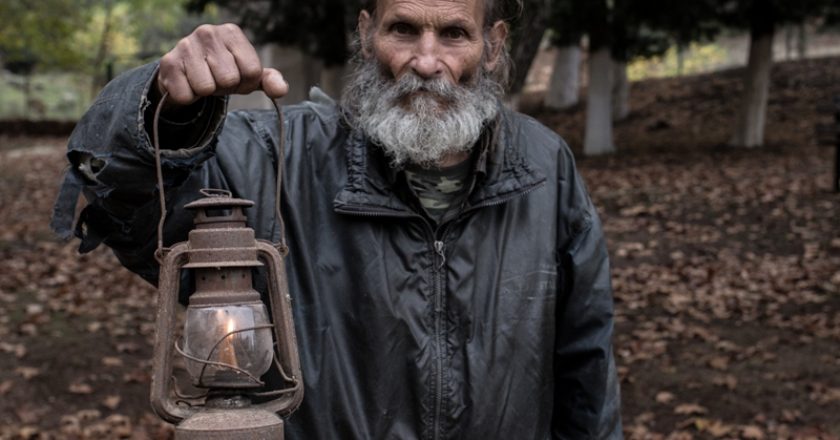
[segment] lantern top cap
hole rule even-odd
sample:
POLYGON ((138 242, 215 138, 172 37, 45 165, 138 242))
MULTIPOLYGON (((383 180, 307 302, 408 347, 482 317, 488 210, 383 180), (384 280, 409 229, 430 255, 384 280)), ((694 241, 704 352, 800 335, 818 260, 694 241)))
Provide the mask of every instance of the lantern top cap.
POLYGON ((197 210, 219 208, 228 208, 239 207, 246 208, 254 206, 254 202, 249 200, 244 199, 234 198, 229 191, 216 189, 202 189, 201 192, 204 197, 185 205, 185 209, 197 210))

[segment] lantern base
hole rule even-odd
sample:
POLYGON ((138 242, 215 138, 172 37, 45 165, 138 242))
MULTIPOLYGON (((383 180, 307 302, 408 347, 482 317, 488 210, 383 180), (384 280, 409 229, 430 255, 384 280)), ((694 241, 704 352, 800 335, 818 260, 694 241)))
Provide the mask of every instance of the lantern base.
POLYGON ((193 415, 181 422, 175 429, 175 440, 283 440, 284 436, 283 423, 282 419, 275 414, 264 410, 250 409, 210 409, 193 415))

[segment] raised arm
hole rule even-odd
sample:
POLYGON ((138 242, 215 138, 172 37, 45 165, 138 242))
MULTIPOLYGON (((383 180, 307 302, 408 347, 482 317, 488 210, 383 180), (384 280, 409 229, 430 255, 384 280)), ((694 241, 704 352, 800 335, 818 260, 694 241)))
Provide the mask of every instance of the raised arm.
MULTIPOLYGON (((146 65, 121 75, 106 86, 80 121, 69 140, 67 157, 70 164, 55 205, 52 224, 53 229, 66 239, 74 235, 81 238, 80 252, 88 252, 103 242, 113 249, 124 265, 151 282, 157 282, 157 265, 152 257, 156 246, 155 234, 159 215, 154 167, 154 149, 151 142, 151 123, 156 106, 164 92, 169 94, 160 124, 164 186, 169 206, 178 206, 196 196, 211 171, 201 165, 214 155, 216 137, 225 115, 225 95, 262 89, 271 97, 281 97, 289 90, 279 71, 262 68, 254 48, 236 25, 203 25, 183 39, 157 63, 146 65), (83 193, 88 203, 74 224, 74 214, 79 193, 83 193)), ((173 211, 166 224, 165 243, 181 241, 191 226, 191 218, 173 211)))

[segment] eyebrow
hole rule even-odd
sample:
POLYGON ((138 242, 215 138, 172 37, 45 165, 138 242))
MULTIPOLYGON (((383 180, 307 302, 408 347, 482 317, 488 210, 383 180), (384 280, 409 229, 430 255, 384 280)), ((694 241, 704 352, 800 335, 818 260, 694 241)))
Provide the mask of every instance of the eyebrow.
MULTIPOLYGON (((466 29, 470 29, 473 25, 471 25, 471 21, 459 16, 448 18, 442 22, 441 28, 447 28, 458 27, 466 29)), ((383 23, 390 24, 401 22, 405 22, 414 25, 418 23, 416 16, 410 16, 400 12, 395 12, 392 16, 384 18, 383 23)))

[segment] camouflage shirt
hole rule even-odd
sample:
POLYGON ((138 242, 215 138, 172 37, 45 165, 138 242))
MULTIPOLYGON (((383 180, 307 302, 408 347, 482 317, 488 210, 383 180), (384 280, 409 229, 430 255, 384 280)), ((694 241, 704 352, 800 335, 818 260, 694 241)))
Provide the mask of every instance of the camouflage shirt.
POLYGON ((405 170, 406 178, 410 187, 418 198, 420 203, 430 217, 437 222, 441 223, 455 215, 467 196, 467 185, 472 167, 472 161, 466 160, 459 164, 449 167, 437 169, 425 169, 418 167, 410 166, 405 170))

